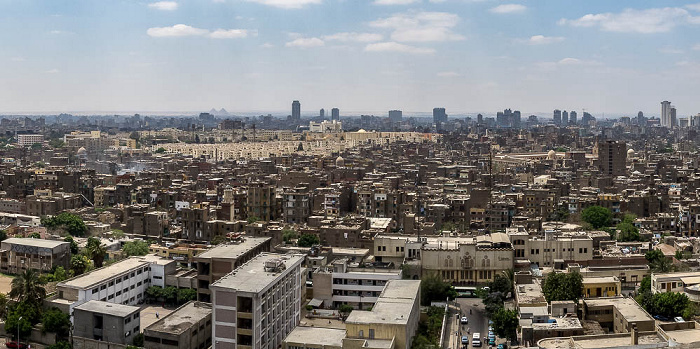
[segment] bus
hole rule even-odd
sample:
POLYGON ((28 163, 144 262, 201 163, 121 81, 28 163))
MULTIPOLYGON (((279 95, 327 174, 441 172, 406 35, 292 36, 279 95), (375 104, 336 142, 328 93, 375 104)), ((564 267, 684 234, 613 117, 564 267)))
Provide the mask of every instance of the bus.
POLYGON ((477 297, 476 293, 477 289, 476 287, 455 286, 454 288, 457 294, 458 299, 459 298, 472 298, 477 297))

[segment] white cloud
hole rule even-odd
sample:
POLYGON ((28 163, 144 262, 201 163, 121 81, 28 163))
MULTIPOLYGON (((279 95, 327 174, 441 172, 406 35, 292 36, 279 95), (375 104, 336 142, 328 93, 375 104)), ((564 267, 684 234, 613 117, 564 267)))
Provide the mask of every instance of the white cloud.
POLYGON ((375 43, 369 44, 365 47, 365 51, 372 52, 395 52, 415 54, 432 54, 436 51, 431 48, 424 48, 407 45, 395 42, 384 42, 380 43, 375 43))
POLYGON ((324 41, 318 38, 312 37, 314 38, 298 38, 286 43, 285 46, 287 47, 291 47, 308 48, 324 46, 324 41))
POLYGON ((557 63, 561 65, 577 65, 582 63, 583 61, 579 59, 573 58, 564 58, 557 62, 557 63))
POLYGON ((60 70, 55 68, 53 69, 47 70, 46 73, 51 74, 55 74, 60 73, 60 70))
POLYGON ((460 74, 456 72, 452 71, 444 71, 446 72, 441 72, 437 73, 437 76, 440 77, 456 77, 460 76, 460 74))
POLYGON ((424 12, 408 11, 410 12, 396 14, 390 17, 376 20, 369 24, 374 27, 392 29, 391 39, 397 42, 433 42, 463 40, 463 36, 452 31, 459 21, 459 17, 455 14, 443 12, 424 12))
POLYGON ((16 56, 18 57, 13 57, 9 60, 16 62, 23 62, 27 60, 23 57, 16 56))
POLYGON ((178 7, 178 3, 174 1, 159 1, 157 2, 148 4, 148 7, 159 10, 168 11, 173 11, 177 9, 178 7))
POLYGON ((260 45, 261 48, 265 48, 267 49, 275 47, 273 44, 269 43, 262 43, 264 44, 260 45))
POLYGON ((561 42, 565 40, 565 38, 563 37, 549 37, 541 35, 535 35, 533 36, 532 36, 528 39, 522 40, 525 42, 531 45, 543 45, 561 42))
POLYGON ((374 0, 373 4, 378 5, 406 5, 415 3, 419 1, 420 0, 374 0))
POLYGON ((700 11, 700 3, 695 3, 697 4, 691 4, 685 5, 686 8, 693 11, 700 11))
POLYGON ((700 51, 700 44, 695 44, 692 48, 692 50, 699 51, 700 51))
POLYGON ((668 54, 680 54, 684 53, 684 50, 667 46, 668 47, 663 47, 659 49, 660 54, 661 53, 668 54))
POLYGON ((249 36, 247 35, 256 36, 258 31, 250 31, 243 29, 217 29, 209 34, 210 38, 221 39, 228 39, 245 38, 249 36))
POLYGON ((527 8, 526 6, 518 4, 504 4, 497 6, 489 10, 490 12, 499 14, 516 13, 524 12, 527 8))
POLYGON ((374 33, 367 33, 345 32, 324 36, 323 35, 323 40, 329 41, 352 42, 374 42, 383 40, 383 35, 374 33))
POLYGON ((322 0, 247 0, 247 1, 261 4, 274 7, 286 9, 296 9, 301 8, 307 5, 314 4, 318 4, 322 3, 322 0))
POLYGON ((148 35, 154 37, 173 37, 196 36, 200 36, 208 34, 209 30, 192 27, 184 24, 177 24, 170 27, 158 27, 150 28, 146 31, 148 35))
POLYGON ((577 19, 562 19, 557 22, 561 25, 568 25, 574 27, 597 27, 602 31, 626 33, 640 33, 645 34, 669 32, 677 26, 683 24, 700 24, 700 17, 692 16, 687 10, 682 8, 667 7, 665 8, 656 8, 640 10, 632 9, 626 9, 619 13, 611 13, 589 14, 583 16, 577 19))
POLYGON ((558 61, 548 62, 541 62, 535 65, 544 70, 554 70, 558 68, 569 67, 587 67, 602 66, 602 63, 592 60, 586 60, 575 58, 570 57, 566 57, 558 61))
POLYGON ((212 0, 212 2, 217 3, 223 3, 226 1, 224 0, 212 0))

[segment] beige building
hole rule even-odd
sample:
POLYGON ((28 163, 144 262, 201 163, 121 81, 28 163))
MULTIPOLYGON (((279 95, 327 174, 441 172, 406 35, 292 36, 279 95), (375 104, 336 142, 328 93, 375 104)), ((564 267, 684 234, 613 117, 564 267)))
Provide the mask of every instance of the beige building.
POLYGON ((512 231, 508 233, 514 249, 514 255, 516 260, 526 260, 541 267, 554 267, 562 270, 569 263, 580 263, 584 264, 593 259, 593 239, 585 233, 548 233, 543 237, 530 237, 527 232, 521 231, 512 231))
POLYGON ((6 273, 18 274, 28 269, 32 269, 42 271, 50 271, 57 266, 61 266, 67 270, 69 268, 71 256, 70 247, 70 243, 62 241, 58 241, 28 238, 10 238, 0 242, 0 270, 6 273))
POLYGON ((420 252, 420 256, 422 267, 422 275, 437 273, 446 281, 456 284, 466 285, 471 284, 482 284, 492 281, 495 275, 513 268, 513 247, 506 234, 502 233, 473 237, 443 237, 426 240, 420 252))
POLYGON ((650 314, 645 311, 634 299, 622 297, 604 297, 602 298, 592 298, 584 299, 583 304, 583 319, 597 321, 603 328, 607 328, 610 332, 619 333, 630 332, 634 324, 639 331, 655 331, 655 321, 650 314))
POLYGON ((621 284, 619 279, 614 276, 610 276, 606 277, 583 277, 583 298, 606 297, 613 297, 619 295, 621 292, 621 284))

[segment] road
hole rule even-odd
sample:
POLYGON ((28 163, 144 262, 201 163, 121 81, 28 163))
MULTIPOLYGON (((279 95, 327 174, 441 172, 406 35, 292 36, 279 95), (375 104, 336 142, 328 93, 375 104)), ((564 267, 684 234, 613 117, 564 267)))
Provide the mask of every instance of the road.
POLYGON ((482 348, 488 348, 488 345, 485 340, 488 334, 488 319, 484 312, 484 306, 480 298, 458 298, 457 302, 460 306, 462 315, 461 313, 460 317, 465 315, 468 319, 468 325, 460 325, 457 316, 453 315, 451 321, 448 321, 448 325, 455 324, 451 327, 451 333, 454 340, 450 340, 448 345, 446 342, 445 347, 449 349, 461 349, 461 347, 457 347, 457 344, 461 343, 461 336, 466 335, 470 337, 468 348, 471 348, 471 335, 476 332, 481 333, 482 341, 483 343, 482 348), (454 335, 457 331, 458 335, 454 335))

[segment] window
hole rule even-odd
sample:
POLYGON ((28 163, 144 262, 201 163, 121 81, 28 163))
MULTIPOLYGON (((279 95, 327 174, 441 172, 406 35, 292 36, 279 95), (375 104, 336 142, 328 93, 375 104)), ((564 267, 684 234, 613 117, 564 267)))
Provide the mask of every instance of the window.
POLYGON ((360 329, 358 337, 360 338, 364 338, 364 332, 365 331, 361 330, 360 329))
POLYGON ((120 278, 118 278, 116 279, 116 283, 120 283, 122 280, 121 276, 120 278))
POLYGON ((127 324, 131 322, 131 317, 127 317, 126 319, 125 317, 124 324, 127 324))
POLYGON ((374 339, 375 335, 375 333, 374 329, 369 329, 369 337, 370 339, 374 339))
POLYGON ((92 294, 94 294, 98 293, 98 288, 94 288, 93 290, 92 288, 92 294))
POLYGON ((122 291, 117 291, 116 294, 116 296, 120 296, 122 293, 122 291))
POLYGON ((107 286, 106 285, 102 285, 100 288, 100 290, 105 290, 107 286))
POLYGON ((108 300, 110 300, 114 298, 114 294, 112 294, 108 296, 108 300))
POLYGON ((114 280, 113 280, 109 282, 109 286, 111 287, 114 286, 114 280))

